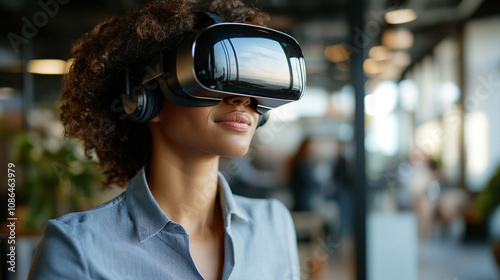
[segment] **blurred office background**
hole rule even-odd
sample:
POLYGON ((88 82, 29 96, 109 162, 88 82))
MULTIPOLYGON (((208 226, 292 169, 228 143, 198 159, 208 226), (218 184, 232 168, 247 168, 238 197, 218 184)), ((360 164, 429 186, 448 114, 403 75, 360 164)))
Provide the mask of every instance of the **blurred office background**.
MULTIPOLYGON (((252 3, 271 14, 269 26, 293 35, 303 47, 308 75, 307 90, 303 99, 275 110, 269 122, 258 130, 248 155, 239 159, 222 159, 220 169, 228 178, 235 193, 253 197, 274 197, 286 204, 292 212, 297 231, 302 279, 424 279, 499 279, 500 201, 500 83, 500 6, 496 0, 351 0, 260 0, 252 3)), ((120 189, 102 190, 100 186, 101 175, 92 162, 83 156, 79 143, 63 139, 57 108, 61 79, 70 61, 69 54, 72 42, 99 22, 144 2, 140 0, 72 1, 64 0, 16 1, 0 0, 0 154, 0 183, 2 248, 1 279, 25 279, 33 251, 45 220, 72 211, 84 210, 110 199, 120 193, 120 189), (7 163, 16 165, 17 275, 7 273, 5 265, 7 228, 7 163)))

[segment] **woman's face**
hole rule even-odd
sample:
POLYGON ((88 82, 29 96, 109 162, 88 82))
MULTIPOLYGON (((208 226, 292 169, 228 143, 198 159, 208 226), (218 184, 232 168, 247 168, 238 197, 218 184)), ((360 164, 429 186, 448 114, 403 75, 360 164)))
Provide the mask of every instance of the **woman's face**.
POLYGON ((150 128, 152 132, 153 141, 162 141, 162 143, 178 151, 182 151, 188 153, 202 153, 212 155, 217 155, 227 157, 237 157, 245 155, 248 149, 258 123, 259 116, 251 104, 250 97, 233 96, 225 99, 215 106, 199 107, 194 107, 182 106, 171 102, 165 98, 163 107, 158 116, 150 121, 150 128))

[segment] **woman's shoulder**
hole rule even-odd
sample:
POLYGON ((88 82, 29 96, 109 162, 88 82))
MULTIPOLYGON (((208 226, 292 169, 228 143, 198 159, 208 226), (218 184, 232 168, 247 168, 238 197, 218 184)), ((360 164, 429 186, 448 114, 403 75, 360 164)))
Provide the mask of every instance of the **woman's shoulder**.
POLYGON ((42 237, 37 247, 33 260, 29 279, 60 279, 55 276, 72 275, 71 279, 90 279, 89 272, 89 263, 101 262, 103 258, 115 253, 117 246, 125 244, 119 240, 127 240, 131 226, 124 201, 124 193, 108 202, 86 211, 70 213, 55 219, 51 219, 46 223, 42 237))
POLYGON ((79 212, 72 212, 51 220, 47 223, 57 223, 64 224, 71 227, 83 227, 91 230, 94 226, 102 225, 104 223, 106 223, 108 227, 114 222, 122 216, 127 213, 126 206, 124 202, 125 197, 125 193, 124 193, 109 201, 88 210, 79 212))
POLYGON ((264 219, 272 223, 277 221, 286 222, 291 222, 291 215, 289 209, 280 201, 274 198, 251 198, 235 195, 235 201, 239 209, 252 219, 258 219, 261 223, 264 219))

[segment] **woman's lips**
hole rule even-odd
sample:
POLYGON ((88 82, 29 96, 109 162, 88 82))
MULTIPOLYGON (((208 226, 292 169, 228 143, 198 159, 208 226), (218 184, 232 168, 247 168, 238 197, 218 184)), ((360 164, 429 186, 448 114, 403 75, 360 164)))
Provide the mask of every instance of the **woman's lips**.
POLYGON ((250 117, 247 113, 241 112, 233 112, 215 120, 215 122, 220 124, 230 129, 243 132, 248 131, 251 125, 251 121, 250 117))

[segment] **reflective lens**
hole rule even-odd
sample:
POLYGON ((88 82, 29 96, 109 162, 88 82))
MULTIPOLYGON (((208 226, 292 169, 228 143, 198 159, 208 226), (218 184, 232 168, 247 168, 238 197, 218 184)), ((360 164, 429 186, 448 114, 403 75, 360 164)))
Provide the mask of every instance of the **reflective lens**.
POLYGON ((205 87, 212 90, 239 94, 256 96, 293 101, 300 98, 305 85, 305 76, 303 55, 296 41, 286 34, 254 26, 240 25, 216 25, 204 31, 196 40, 194 54, 194 69, 197 80, 205 87))

